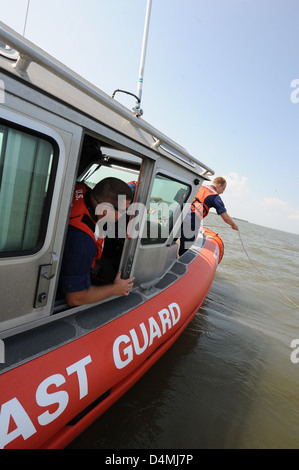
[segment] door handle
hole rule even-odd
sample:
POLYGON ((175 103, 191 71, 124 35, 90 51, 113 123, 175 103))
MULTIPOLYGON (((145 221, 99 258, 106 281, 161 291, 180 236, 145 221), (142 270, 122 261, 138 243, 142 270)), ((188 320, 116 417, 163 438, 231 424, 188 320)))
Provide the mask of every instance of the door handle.
POLYGON ((56 274, 58 258, 57 254, 53 252, 50 253, 51 260, 51 264, 41 265, 39 268, 39 273, 37 289, 34 304, 34 308, 37 308, 45 306, 47 302, 50 285, 49 280, 53 279, 56 274))
POLYGON ((55 252, 51 252, 50 254, 51 258, 51 263, 48 265, 46 266, 50 269, 48 269, 41 274, 43 278, 49 281, 55 277, 58 259, 58 257, 56 253, 55 252))

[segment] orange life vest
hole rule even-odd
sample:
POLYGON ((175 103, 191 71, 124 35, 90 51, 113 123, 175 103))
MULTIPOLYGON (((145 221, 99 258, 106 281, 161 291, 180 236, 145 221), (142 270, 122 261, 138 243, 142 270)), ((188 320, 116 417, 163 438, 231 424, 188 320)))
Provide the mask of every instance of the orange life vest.
POLYGON ((195 213, 201 220, 208 215, 210 208, 205 204, 205 200, 208 196, 213 195, 218 195, 218 194, 215 189, 211 186, 201 186, 191 206, 191 208, 195 213))
POLYGON ((127 183, 128 185, 131 184, 135 186, 136 188, 138 184, 136 181, 131 181, 127 183))
POLYGON ((97 252, 93 261, 91 268, 94 268, 96 261, 100 259, 103 251, 104 239, 99 237, 96 233, 96 229, 97 227, 96 223, 92 218, 86 206, 84 199, 85 194, 91 190, 88 186, 82 183, 77 183, 75 187, 72 203, 69 222, 69 226, 75 227, 88 234, 94 241, 97 247, 97 252))

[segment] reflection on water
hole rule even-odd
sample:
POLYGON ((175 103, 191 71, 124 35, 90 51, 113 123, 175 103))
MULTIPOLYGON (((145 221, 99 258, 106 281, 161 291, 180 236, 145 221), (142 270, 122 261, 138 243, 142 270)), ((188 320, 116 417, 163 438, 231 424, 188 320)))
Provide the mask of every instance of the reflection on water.
POLYGON ((293 364, 290 359, 292 339, 299 338, 298 318, 299 310, 286 301, 281 292, 285 292, 298 306, 298 272, 299 266, 298 247, 298 236, 242 222, 239 225, 244 245, 254 261, 262 270, 265 276, 261 276, 248 261, 239 242, 237 233, 226 227, 218 217, 212 214, 207 219, 207 226, 219 232, 225 243, 225 253, 212 287, 203 305, 183 334, 159 362, 123 397, 76 440, 71 444, 69 448, 137 449, 286 448, 299 448, 299 364, 293 364), (273 283, 280 288, 275 290, 273 283))

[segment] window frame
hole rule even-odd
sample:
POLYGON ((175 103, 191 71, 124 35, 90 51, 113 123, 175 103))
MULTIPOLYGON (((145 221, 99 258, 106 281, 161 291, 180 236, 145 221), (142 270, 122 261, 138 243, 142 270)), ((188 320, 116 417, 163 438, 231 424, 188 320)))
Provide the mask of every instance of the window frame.
MULTIPOLYGON (((53 197, 59 161, 59 154, 60 154, 58 142, 51 136, 40 131, 9 120, 4 118, 0 117, 0 125, 6 126, 10 129, 41 139, 49 143, 53 149, 52 165, 49 177, 48 188, 44 208, 42 214, 37 243, 34 248, 23 250, 14 250, 3 252, 0 251, 0 259, 15 258, 25 257, 36 254, 42 249, 45 243, 49 220, 50 213, 53 197)), ((1 182, 2 180, 2 174, 1 176, 1 182)))
MULTIPOLYGON (((173 231, 177 221, 172 221, 172 225, 171 230, 168 231, 168 236, 161 238, 155 238, 151 239, 150 237, 144 237, 143 234, 140 238, 140 242, 142 247, 157 245, 162 245, 166 244, 170 237, 173 231)), ((154 176, 151 191, 151 193, 149 197, 149 201, 152 197, 152 192, 154 185, 155 181, 158 176, 162 176, 164 178, 181 184, 187 186, 188 191, 185 198, 187 201, 192 189, 191 185, 185 181, 184 181, 171 175, 166 173, 162 169, 158 169, 154 176)), ((148 201, 148 206, 147 210, 148 210, 150 202, 148 201)), ((145 226, 146 224, 151 221, 146 221, 145 226)))

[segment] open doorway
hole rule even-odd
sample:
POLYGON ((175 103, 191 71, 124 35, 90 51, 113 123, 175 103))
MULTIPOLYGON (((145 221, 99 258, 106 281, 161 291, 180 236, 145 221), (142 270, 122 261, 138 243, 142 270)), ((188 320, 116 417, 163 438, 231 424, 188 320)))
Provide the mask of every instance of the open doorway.
MULTIPOLYGON (((125 150, 120 149, 87 135, 86 135, 83 143, 81 155, 79 163, 76 182, 86 184, 91 190, 102 180, 109 177, 117 178, 129 184, 132 191, 132 201, 139 177, 142 160, 143 159, 125 150)), ((92 285, 100 285, 113 282, 118 272, 126 239, 126 228, 130 217, 125 212, 116 223, 112 234, 106 233, 102 254, 100 259, 96 260, 95 264, 90 272, 90 277, 92 285)), ((57 297, 55 305, 55 314, 67 307, 64 296, 58 287, 57 297)))

